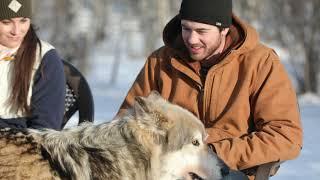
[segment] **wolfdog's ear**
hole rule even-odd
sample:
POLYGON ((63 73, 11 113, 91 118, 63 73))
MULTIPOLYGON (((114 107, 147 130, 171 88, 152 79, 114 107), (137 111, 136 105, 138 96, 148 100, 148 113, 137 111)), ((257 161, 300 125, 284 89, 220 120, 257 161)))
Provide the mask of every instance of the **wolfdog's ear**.
POLYGON ((135 113, 136 114, 138 115, 142 113, 146 113, 151 112, 150 102, 155 102, 160 98, 162 98, 158 91, 153 90, 148 96, 147 98, 139 96, 135 97, 135 101, 133 106, 135 113))
POLYGON ((161 96, 159 92, 155 90, 152 90, 149 95, 148 98, 152 97, 155 98, 161 98, 161 96))
POLYGON ((133 107, 133 108, 135 115, 141 115, 147 112, 149 112, 148 106, 146 100, 146 98, 138 96, 136 98, 135 96, 135 101, 133 107))
POLYGON ((146 99, 150 102, 155 103, 159 101, 164 100, 160 93, 158 91, 152 90, 146 99))

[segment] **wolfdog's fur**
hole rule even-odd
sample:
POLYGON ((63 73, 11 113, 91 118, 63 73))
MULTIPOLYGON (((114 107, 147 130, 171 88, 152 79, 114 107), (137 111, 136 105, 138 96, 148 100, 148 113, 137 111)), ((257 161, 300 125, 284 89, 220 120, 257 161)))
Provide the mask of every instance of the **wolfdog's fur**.
POLYGON ((60 131, 48 130, 26 130, 26 132, 18 132, 14 130, 1 130, 0 135, 0 179, 45 179, 100 180, 149 180, 196 179, 200 177, 213 180, 222 178, 223 172, 227 172, 227 167, 210 151, 204 141, 206 137, 205 129, 201 122, 189 112, 178 106, 170 103, 161 98, 157 93, 153 92, 147 98, 141 97, 136 98, 133 108, 113 121, 99 125, 85 124, 60 131))

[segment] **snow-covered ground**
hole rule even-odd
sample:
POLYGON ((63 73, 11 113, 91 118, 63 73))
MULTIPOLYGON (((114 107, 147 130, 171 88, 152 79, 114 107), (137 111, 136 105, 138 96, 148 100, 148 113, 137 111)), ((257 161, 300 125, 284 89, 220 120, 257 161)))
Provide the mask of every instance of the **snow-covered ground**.
MULTIPOLYGON (((144 63, 144 59, 130 61, 126 61, 127 57, 122 56, 118 78, 116 84, 110 86, 108 83, 112 66, 113 57, 103 52, 107 52, 103 49, 97 49, 93 56, 94 62, 91 64, 92 72, 86 77, 92 89, 95 103, 95 123, 98 124, 111 120, 117 111, 124 97, 143 64, 144 63)), ((320 155, 317 154, 320 152, 320 144, 318 140, 320 139, 320 98, 311 94, 307 94, 298 98, 299 100, 304 131, 304 146, 300 156, 294 160, 285 162, 281 167, 277 175, 270 179, 279 180, 301 180, 305 179, 312 180, 317 180, 320 176, 320 155)), ((75 124, 75 119, 67 126, 71 126, 75 124)))
POLYGON ((304 132, 304 145, 300 156, 296 160, 288 161, 282 165, 278 174, 278 175, 271 179, 280 180, 284 180, 288 179, 293 180, 300 180, 304 179, 313 180, 318 180, 320 176, 320 158, 319 154, 320 148, 320 144, 318 140, 320 139, 320 135, 319 131, 320 123, 319 119, 320 115, 320 98, 312 94, 306 94, 299 97, 299 102, 301 113, 302 121, 304 132))

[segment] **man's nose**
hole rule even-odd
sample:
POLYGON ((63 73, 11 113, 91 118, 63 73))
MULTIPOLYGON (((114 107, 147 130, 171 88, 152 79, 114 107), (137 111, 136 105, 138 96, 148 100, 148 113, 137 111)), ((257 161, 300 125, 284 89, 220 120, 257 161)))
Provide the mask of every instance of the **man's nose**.
POLYGON ((188 37, 188 42, 189 44, 193 44, 197 43, 199 38, 198 37, 197 33, 193 31, 191 32, 190 33, 188 37))

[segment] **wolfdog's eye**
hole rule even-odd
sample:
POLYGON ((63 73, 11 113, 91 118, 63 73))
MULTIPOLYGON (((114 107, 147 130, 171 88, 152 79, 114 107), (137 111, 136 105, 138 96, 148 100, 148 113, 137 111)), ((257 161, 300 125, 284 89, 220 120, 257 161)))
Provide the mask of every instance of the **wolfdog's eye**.
POLYGON ((199 141, 195 139, 196 140, 192 140, 192 144, 195 146, 199 146, 200 145, 199 141))

